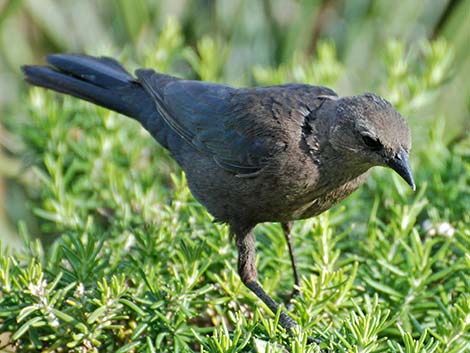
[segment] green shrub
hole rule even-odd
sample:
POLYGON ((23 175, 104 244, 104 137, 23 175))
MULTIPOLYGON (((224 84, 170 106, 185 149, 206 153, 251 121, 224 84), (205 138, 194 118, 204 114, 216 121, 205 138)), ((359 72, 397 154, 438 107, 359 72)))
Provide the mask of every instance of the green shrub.
MULTIPOLYGON (((443 41, 424 43, 421 49, 409 53, 400 41, 389 41, 384 58, 385 73, 376 86, 408 116, 416 141, 412 159, 419 191, 414 194, 389 171, 377 170, 367 185, 341 205, 316 218, 296 223, 293 231, 303 278, 302 295, 295 303, 292 314, 303 326, 294 337, 289 337, 259 300, 243 286, 236 273, 236 250, 225 226, 213 222, 203 207, 192 198, 183 175, 169 156, 137 123, 116 114, 69 97, 61 97, 37 88, 31 89, 28 100, 29 120, 17 123, 10 119, 11 129, 21 135, 24 145, 23 157, 30 162, 27 175, 30 206, 39 220, 42 233, 53 239, 48 247, 30 237, 26 226, 19 225, 25 240, 25 250, 13 252, 4 249, 0 256, 0 333, 4 334, 2 350, 22 352, 277 352, 318 352, 318 347, 307 345, 307 335, 323 339, 322 347, 335 352, 464 352, 470 350, 470 226, 470 138, 445 143, 443 118, 434 115, 426 121, 429 129, 417 128, 423 124, 415 114, 417 106, 422 105, 444 84, 451 59, 450 50, 443 41)), ((143 52, 143 63, 172 73, 188 66, 193 76, 223 82, 222 73, 230 47, 206 36, 193 50, 186 46, 177 22, 169 22, 154 47, 143 52)), ((261 85, 295 80, 335 86, 346 69, 330 43, 322 43, 313 59, 296 54, 278 68, 254 67, 254 80, 261 85)), ((283 301, 293 284, 285 243, 278 224, 264 224, 257 228, 259 270, 264 289, 283 301)))

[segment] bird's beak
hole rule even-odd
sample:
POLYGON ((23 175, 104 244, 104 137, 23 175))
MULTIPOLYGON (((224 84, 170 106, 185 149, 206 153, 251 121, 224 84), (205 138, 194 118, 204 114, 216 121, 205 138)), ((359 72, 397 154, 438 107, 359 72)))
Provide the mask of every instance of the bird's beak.
POLYGON ((394 155, 394 157, 387 159, 387 165, 395 171, 409 184, 414 192, 416 188, 411 170, 408 159, 408 153, 404 150, 400 148, 400 151, 394 155))

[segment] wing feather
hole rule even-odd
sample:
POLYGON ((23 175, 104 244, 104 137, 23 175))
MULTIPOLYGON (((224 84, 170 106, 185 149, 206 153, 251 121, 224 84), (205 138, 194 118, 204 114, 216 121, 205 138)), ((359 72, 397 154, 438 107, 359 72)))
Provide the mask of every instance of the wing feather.
POLYGON ((301 112, 310 113, 305 107, 315 96, 336 94, 328 88, 296 84, 259 88, 251 90, 239 90, 223 85, 199 81, 182 80, 150 70, 137 70, 136 74, 139 81, 154 100, 156 108, 168 125, 184 140, 199 151, 212 157, 220 167, 241 177, 255 177, 266 165, 274 154, 285 147, 285 143, 279 140, 279 136, 283 134, 282 129, 271 123, 270 117, 274 120, 292 117, 292 112, 299 116, 296 124, 303 122, 304 117, 301 112))
POLYGON ((155 101, 156 107, 168 125, 182 138, 199 151, 212 155, 217 164, 228 171, 243 175, 253 175, 264 167, 263 158, 268 150, 267 146, 263 148, 261 139, 249 136, 244 132, 242 127, 236 125, 244 110, 234 105, 231 99, 236 90, 227 86, 199 81, 192 81, 174 80, 161 85, 160 74, 146 70, 138 70, 137 75, 140 81, 155 101))

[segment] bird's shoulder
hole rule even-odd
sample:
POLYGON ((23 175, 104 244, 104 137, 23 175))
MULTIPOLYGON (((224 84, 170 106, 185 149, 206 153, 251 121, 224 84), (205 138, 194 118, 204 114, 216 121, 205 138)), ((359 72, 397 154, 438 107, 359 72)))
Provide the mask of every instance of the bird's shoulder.
POLYGON ((330 88, 297 83, 290 83, 281 85, 260 87, 244 89, 240 89, 238 95, 244 98, 245 104, 252 107, 251 111, 256 114, 260 110, 265 118, 266 116, 283 121, 292 121, 301 122, 304 117, 317 109, 321 104, 324 97, 337 97, 337 94, 330 88))
POLYGON ((285 85, 257 88, 266 102, 265 107, 265 111, 270 110, 270 115, 281 127, 282 134, 284 134, 287 141, 293 142, 299 146, 302 152, 314 159, 318 159, 317 155, 326 143, 328 138, 328 131, 332 123, 335 116, 335 104, 329 104, 324 107, 325 102, 330 102, 339 99, 337 95, 332 89, 321 86, 315 86, 303 84, 285 84, 285 85))

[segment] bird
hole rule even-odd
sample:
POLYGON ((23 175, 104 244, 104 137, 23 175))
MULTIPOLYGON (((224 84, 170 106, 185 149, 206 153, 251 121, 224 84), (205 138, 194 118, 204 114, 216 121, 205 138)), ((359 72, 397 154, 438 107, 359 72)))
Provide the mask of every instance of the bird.
POLYGON ((351 194, 366 181, 373 166, 391 167, 415 191, 415 184, 410 166, 411 132, 405 120, 390 102, 373 93, 341 97, 330 88, 297 83, 258 87, 236 88, 225 85, 194 80, 186 80, 148 69, 137 69, 134 77, 115 59, 108 57, 95 57, 82 54, 54 54, 46 57, 47 65, 26 65, 21 67, 27 82, 93 103, 137 120, 161 146, 167 149, 185 173, 189 188, 194 196, 216 220, 227 224, 238 248, 238 272, 241 280, 273 313, 280 312, 280 324, 291 333, 298 324, 262 287, 258 279, 256 261, 254 227, 263 222, 280 222, 288 248, 295 283, 293 295, 298 295, 301 283, 294 251, 291 231, 293 222, 319 215, 351 194))

